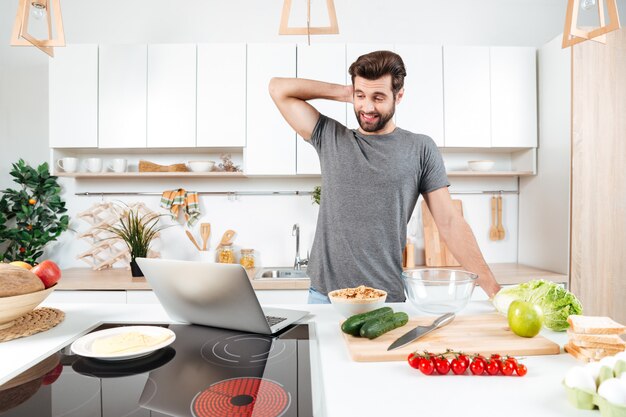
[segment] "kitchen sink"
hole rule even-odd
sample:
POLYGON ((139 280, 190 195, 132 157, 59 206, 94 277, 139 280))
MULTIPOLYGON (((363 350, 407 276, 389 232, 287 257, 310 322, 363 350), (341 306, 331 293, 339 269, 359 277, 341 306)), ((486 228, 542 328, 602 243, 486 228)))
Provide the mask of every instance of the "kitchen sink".
POLYGON ((290 279, 308 279, 308 276, 305 270, 298 270, 292 269, 282 268, 280 269, 268 269, 264 270, 258 275, 257 279, 277 279, 281 278, 290 279))

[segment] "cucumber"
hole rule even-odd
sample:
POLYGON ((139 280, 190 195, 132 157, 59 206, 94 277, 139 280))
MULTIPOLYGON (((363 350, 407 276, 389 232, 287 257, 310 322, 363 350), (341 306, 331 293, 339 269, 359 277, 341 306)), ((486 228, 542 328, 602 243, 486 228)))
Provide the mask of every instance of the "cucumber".
POLYGON ((398 312, 391 315, 387 315, 382 317, 369 320, 360 327, 360 335, 369 339, 374 339, 391 330, 403 326, 407 323, 409 318, 407 314, 403 312, 398 312))
POLYGON ((383 307, 378 309, 365 313, 360 314, 349 317, 341 326, 342 332, 355 336, 359 337, 359 332, 362 325, 369 320, 382 317, 393 314, 392 308, 388 307, 383 307))

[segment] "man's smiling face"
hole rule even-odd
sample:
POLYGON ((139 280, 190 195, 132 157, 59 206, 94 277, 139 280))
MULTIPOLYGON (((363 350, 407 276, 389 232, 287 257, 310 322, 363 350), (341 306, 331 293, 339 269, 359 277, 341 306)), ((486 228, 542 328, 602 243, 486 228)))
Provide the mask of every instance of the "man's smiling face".
POLYGON ((357 76, 354 79, 354 94, 353 101, 355 114, 362 131, 372 134, 381 133, 386 133, 385 128, 394 115, 396 103, 399 103, 402 96, 403 89, 394 97, 392 88, 391 75, 387 75, 375 80, 370 80, 357 76))

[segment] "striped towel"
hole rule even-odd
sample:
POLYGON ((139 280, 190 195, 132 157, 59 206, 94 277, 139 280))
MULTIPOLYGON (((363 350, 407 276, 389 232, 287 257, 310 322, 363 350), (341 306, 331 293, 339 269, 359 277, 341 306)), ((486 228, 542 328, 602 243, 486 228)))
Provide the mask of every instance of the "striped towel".
POLYGON ((200 212, 197 192, 189 192, 183 189, 164 191, 161 198, 160 206, 170 211, 171 215, 175 218, 178 218, 179 212, 179 208, 183 207, 186 221, 188 226, 191 227, 197 222, 201 213, 200 212))

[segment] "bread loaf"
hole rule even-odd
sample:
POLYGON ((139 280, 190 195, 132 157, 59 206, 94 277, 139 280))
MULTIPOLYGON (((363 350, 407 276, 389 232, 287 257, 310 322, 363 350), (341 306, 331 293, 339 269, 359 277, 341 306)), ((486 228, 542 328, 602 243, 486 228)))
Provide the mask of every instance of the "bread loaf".
POLYGON ((20 295, 34 292, 44 290, 44 285, 40 279, 33 273, 23 268, 11 265, 0 263, 0 297, 6 297, 20 295))

